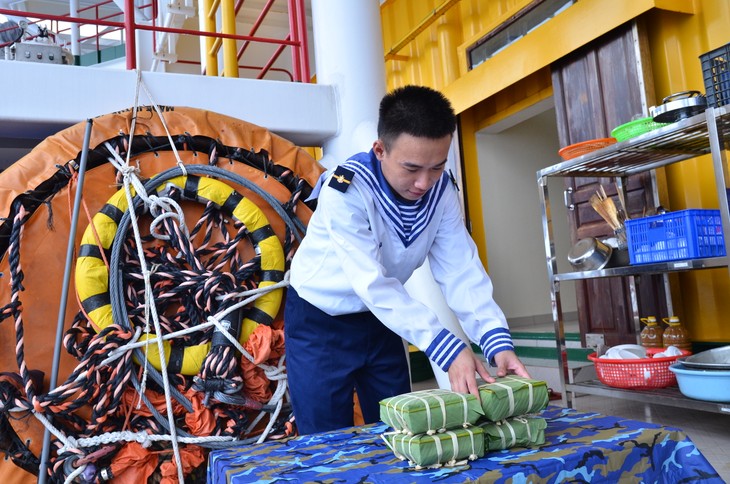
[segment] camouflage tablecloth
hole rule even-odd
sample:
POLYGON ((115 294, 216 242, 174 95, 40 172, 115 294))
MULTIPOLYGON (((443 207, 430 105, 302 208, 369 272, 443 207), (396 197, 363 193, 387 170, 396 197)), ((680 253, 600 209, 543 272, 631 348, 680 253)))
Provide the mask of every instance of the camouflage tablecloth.
POLYGON ((376 424, 305 436, 292 439, 210 452, 208 468, 208 483, 281 483, 296 482, 351 483, 475 482, 502 483, 594 482, 605 483, 630 482, 656 483, 683 482, 724 483, 722 479, 685 433, 678 429, 642 422, 551 406, 540 413, 547 421, 544 445, 532 449, 518 448, 487 453, 484 457, 458 466, 414 471, 406 462, 397 459, 381 438, 381 434, 392 429, 384 424, 376 424))

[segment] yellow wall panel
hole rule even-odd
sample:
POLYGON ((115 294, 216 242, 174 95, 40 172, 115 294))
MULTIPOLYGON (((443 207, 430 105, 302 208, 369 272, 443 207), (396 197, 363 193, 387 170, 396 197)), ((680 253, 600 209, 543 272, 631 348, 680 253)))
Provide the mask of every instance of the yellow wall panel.
MULTIPOLYGON (((656 98, 647 102, 657 105, 668 94, 686 90, 705 91, 699 60, 701 54, 730 42, 730 0, 582 0, 471 71, 466 68, 466 48, 524 7, 530 0, 461 0, 417 35, 413 35, 414 29, 449 0, 386 0, 381 7, 385 53, 411 35, 412 39, 398 52, 396 59, 385 61, 388 88, 411 83, 428 85, 442 91, 451 100, 461 119, 467 198, 474 234, 482 259, 486 264, 486 252, 477 161, 475 132, 552 95, 550 64, 625 22, 637 17, 645 19, 648 30, 656 98)), ((677 277, 681 302, 676 306, 696 341, 730 341, 730 327, 720 323, 730 311, 730 280, 727 269, 684 273, 677 277)), ((710 157, 705 156, 669 167, 666 172, 670 209, 718 207, 710 157)))
MULTIPOLYGON (((723 0, 704 0, 695 2, 695 15, 677 15, 659 10, 653 10, 646 15, 657 99, 656 104, 661 103, 663 97, 673 93, 688 90, 696 90, 704 93, 705 89, 699 57, 707 52, 730 42, 730 2, 723 0)), ((730 310, 730 280, 727 269, 689 272, 678 275, 679 291, 682 302, 680 313, 693 339, 700 341, 730 341, 730 330, 725 322, 725 316, 730 310)), ((669 204, 672 210, 691 208, 715 208, 719 206, 710 156, 704 156, 667 167, 666 172, 669 204)))

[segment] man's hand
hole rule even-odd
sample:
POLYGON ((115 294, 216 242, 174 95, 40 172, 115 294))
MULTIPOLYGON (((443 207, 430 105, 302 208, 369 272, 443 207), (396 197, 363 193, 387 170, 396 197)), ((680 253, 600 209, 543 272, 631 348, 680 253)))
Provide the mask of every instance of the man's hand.
POLYGON ((530 378, 530 377, 523 363, 518 358, 514 351, 508 350, 497 353, 494 357, 494 361, 497 366, 497 377, 503 377, 510 373, 526 378, 530 378))
MULTIPOLYGON (((452 391, 460 393, 470 393, 480 399, 475 374, 478 374, 487 383, 492 383, 496 380, 490 375, 480 359, 468 348, 464 348, 457 356, 450 366, 448 371, 449 379, 452 391)), ((527 378, 531 378, 524 365, 519 359, 513 350, 500 351, 495 355, 494 360, 497 366, 497 377, 503 377, 510 373, 527 378)))
POLYGON ((495 381, 489 374, 487 370, 481 361, 469 347, 465 347, 457 356, 451 364, 448 370, 448 374, 451 387, 451 390, 460 393, 471 393, 479 399, 479 393, 476 378, 477 372, 481 378, 490 383, 495 381))

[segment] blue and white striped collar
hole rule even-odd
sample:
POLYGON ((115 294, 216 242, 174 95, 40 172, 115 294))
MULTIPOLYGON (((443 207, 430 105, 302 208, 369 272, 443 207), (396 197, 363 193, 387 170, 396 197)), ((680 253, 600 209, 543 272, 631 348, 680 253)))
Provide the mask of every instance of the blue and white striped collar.
POLYGON ((376 206, 383 216, 391 224, 406 248, 413 243, 424 230, 433 218, 438 204, 450 182, 448 176, 445 172, 438 181, 425 195, 415 202, 403 202, 396 195, 383 176, 380 163, 372 150, 368 153, 357 153, 342 165, 357 173, 353 181, 369 191, 377 202, 376 206))

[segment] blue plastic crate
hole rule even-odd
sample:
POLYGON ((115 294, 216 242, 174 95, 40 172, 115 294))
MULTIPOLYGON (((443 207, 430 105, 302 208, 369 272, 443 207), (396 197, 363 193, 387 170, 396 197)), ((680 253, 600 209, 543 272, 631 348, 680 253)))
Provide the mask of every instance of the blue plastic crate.
POLYGON ((637 219, 630 219, 625 222, 626 227, 630 264, 644 264, 667 261, 713 257, 726 255, 720 210, 689 209, 637 219))

